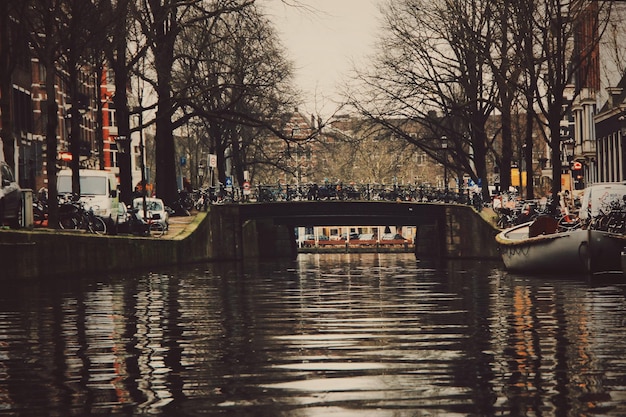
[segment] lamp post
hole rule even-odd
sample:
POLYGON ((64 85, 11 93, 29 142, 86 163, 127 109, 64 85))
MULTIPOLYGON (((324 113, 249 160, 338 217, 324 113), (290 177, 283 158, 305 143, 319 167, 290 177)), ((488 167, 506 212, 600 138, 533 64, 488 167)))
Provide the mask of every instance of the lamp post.
MULTIPOLYGON (((297 143, 295 159, 296 169, 296 185, 299 186, 300 178, 300 169, 299 162, 301 150, 300 144, 299 142, 297 143)), ((291 134, 291 138, 293 142, 294 136, 299 134, 300 129, 296 127, 292 129, 291 134)))
POLYGON ((134 109, 138 116, 138 124, 140 144, 139 143, 140 159, 141 179, 141 183, 142 203, 143 209, 144 219, 147 218, 146 191, 145 155, 145 151, 143 131, 143 109, 140 105, 134 109))
POLYGON ((443 157, 444 159, 443 163, 444 167, 444 185, 445 199, 447 202, 449 187, 448 181, 447 162, 447 151, 448 145, 447 140, 447 136, 442 136, 441 139, 441 147, 443 151, 443 157))
POLYGON ((525 193, 525 189, 528 185, 528 181, 532 181, 532 169, 531 171, 531 175, 529 179, 528 170, 529 166, 527 164, 527 155, 526 157, 527 149, 527 144, 523 143, 521 147, 520 178, 520 197, 524 197, 525 193), (525 182, 524 180, 525 177, 525 182))
POLYGON ((202 159, 197 167, 198 177, 198 188, 201 189, 203 184, 206 168, 203 160, 202 159))
POLYGON ((69 106, 66 118, 66 126, 67 130, 69 151, 73 158, 68 162, 72 170, 72 192, 81 195, 79 175, 81 150, 81 130, 82 118, 86 110, 83 106, 73 105, 69 106))

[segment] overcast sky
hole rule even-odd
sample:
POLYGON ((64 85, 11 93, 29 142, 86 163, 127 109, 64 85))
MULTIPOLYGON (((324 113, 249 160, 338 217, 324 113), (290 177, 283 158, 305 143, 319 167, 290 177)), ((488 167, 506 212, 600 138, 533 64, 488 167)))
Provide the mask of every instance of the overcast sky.
POLYGON ((281 0, 265 0, 264 4, 269 18, 273 21, 281 39, 288 52, 289 58, 294 62, 297 86, 305 93, 303 113, 320 113, 324 116, 329 116, 336 106, 333 102, 338 100, 337 87, 344 84, 355 62, 359 65, 364 65, 366 56, 372 51, 379 25, 379 13, 378 6, 384 0, 298 0, 310 8, 306 11, 292 7, 285 6, 281 0))

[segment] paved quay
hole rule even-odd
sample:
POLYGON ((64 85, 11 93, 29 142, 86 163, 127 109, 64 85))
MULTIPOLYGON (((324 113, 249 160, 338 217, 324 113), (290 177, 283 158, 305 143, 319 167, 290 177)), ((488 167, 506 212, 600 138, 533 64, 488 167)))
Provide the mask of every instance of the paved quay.
POLYGON ((196 210, 192 211, 190 216, 171 216, 169 219, 169 230, 160 239, 173 239, 177 236, 183 233, 187 233, 191 231, 190 229, 196 226, 194 222, 198 213, 196 210))
MULTIPOLYGON (((164 235, 159 238, 163 239, 173 239, 182 234, 188 234, 198 225, 194 223, 199 213, 194 209, 189 216, 171 216, 169 219, 169 229, 164 235)), ((43 227, 34 227, 33 231, 48 232, 55 233, 53 232, 74 233, 88 233, 83 230, 65 230, 51 229, 44 223, 43 227)), ((11 229, 7 226, 2 226, 2 229, 9 230, 11 229)), ((129 234, 120 234, 120 236, 133 236, 129 234)))

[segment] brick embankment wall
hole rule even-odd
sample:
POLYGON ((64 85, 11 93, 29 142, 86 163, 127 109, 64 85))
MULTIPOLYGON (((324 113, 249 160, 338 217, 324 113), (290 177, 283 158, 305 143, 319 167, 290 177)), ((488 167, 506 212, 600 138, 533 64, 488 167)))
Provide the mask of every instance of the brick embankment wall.
POLYGON ((495 237, 499 230, 495 226, 493 222, 494 215, 490 209, 486 209, 478 213, 470 206, 460 206, 450 205, 446 207, 446 225, 445 252, 447 257, 496 259, 501 258, 496 242, 495 237))

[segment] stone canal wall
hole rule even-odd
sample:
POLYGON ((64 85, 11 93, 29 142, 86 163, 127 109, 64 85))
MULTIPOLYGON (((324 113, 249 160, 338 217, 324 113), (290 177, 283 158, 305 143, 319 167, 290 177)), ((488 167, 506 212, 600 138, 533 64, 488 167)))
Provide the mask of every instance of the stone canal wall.
POLYGON ((452 258, 469 258, 500 259, 501 257, 496 244, 495 236, 500 230, 495 227, 495 215, 491 209, 485 209, 479 214, 471 206, 457 205, 447 205, 445 208, 445 215, 443 221, 443 227, 440 228, 439 234, 445 236, 443 252, 445 257, 452 258))
MULTIPOLYGON (((207 213, 198 213, 184 229, 161 238, 150 238, 122 236, 99 236, 78 232, 69 232, 53 230, 0 230, 0 280, 55 276, 71 277, 77 274, 103 273, 139 269, 148 269, 174 265, 205 261, 240 260, 246 258, 296 257, 297 253, 296 243, 291 230, 287 226, 273 224, 271 220, 247 221, 241 225, 238 206, 222 206, 207 213)), ((442 211, 441 219, 437 224, 420 226, 416 251, 417 256, 439 256, 471 258, 499 258, 494 237, 497 230, 467 206, 447 206, 442 211)))
POLYGON ((0 278, 7 279, 52 276, 70 277, 77 274, 97 273, 149 268, 205 260, 211 255, 214 246, 210 244, 208 229, 210 224, 203 212, 188 225, 191 232, 184 231, 172 238, 160 238, 117 236, 100 236, 79 232, 71 232, 52 230, 0 230, 0 258, 2 265, 0 269, 0 278))

